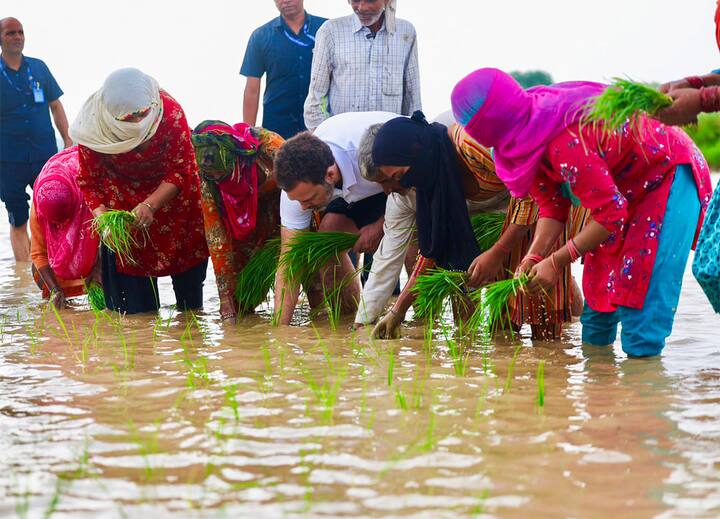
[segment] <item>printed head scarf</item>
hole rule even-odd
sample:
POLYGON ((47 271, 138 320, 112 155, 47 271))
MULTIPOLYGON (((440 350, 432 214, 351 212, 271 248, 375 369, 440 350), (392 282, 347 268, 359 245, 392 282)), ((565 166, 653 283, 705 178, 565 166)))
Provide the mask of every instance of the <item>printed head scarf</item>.
POLYGON ((589 100, 599 95, 607 86, 591 82, 569 82, 546 86, 537 86, 525 90, 509 75, 499 69, 485 68, 475 71, 464 78, 454 87, 451 98, 453 111, 456 121, 465 126, 467 133, 484 146, 492 147, 498 177, 504 182, 513 196, 521 198, 529 193, 542 158, 550 141, 566 128, 579 120, 589 100))
POLYGON ((447 127, 439 123, 429 124, 422 113, 418 110, 411 118, 401 117, 390 120, 380 128, 373 144, 373 162, 379 166, 407 166, 411 167, 399 181, 402 186, 416 188, 417 213, 416 217, 420 250, 423 256, 433 259, 440 267, 456 270, 465 270, 480 252, 470 222, 454 147, 447 133, 447 127))
POLYGON ((92 213, 85 203, 76 181, 79 166, 77 145, 64 150, 50 158, 40 172, 35 182, 33 192, 33 204, 38 222, 44 231, 48 257, 50 266, 57 275, 68 280, 87 277, 94 267, 99 245, 98 237, 91 229, 92 213))
POLYGON ((70 135, 74 141, 100 153, 109 154, 119 154, 128 152, 153 137, 162 118, 163 109, 159 86, 156 80, 137 69, 131 68, 124 68, 111 73, 104 82, 103 86, 86 101, 70 129, 70 135), (139 120, 132 119, 142 116, 139 120))
POLYGON ((216 187, 212 192, 226 226, 235 240, 243 240, 255 230, 257 217, 258 195, 258 187, 257 166, 255 161, 260 142, 253 134, 250 126, 244 123, 239 123, 231 126, 221 121, 206 120, 199 124, 192 133, 192 141, 199 159, 201 149, 205 147, 216 146, 219 160, 225 172, 219 176, 213 176, 203 171, 203 166, 199 164, 202 177, 216 187))

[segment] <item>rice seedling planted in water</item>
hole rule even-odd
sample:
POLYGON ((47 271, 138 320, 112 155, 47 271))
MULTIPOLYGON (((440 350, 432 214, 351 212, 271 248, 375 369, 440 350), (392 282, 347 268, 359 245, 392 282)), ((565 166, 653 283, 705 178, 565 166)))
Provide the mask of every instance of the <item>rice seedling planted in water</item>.
POLYGON ((323 232, 301 231, 294 234, 289 240, 286 251, 280 255, 280 265, 285 268, 286 281, 295 284, 308 282, 310 278, 334 258, 338 258, 339 254, 352 248, 358 240, 359 235, 343 232, 323 232))
POLYGON ((631 127, 637 127, 637 115, 644 113, 652 115, 659 110, 672 104, 672 98, 646 85, 620 78, 614 78, 613 83, 591 102, 588 113, 583 116, 583 123, 603 123, 606 132, 612 132, 622 127, 626 121, 630 122, 631 127))
POLYGON ((280 253, 280 238, 274 238, 267 241, 263 247, 256 251, 248 262, 238 275, 235 292, 235 296, 238 303, 239 313, 247 313, 251 312, 266 299, 269 290, 273 287, 280 253))
POLYGON ((471 220, 472 228, 480 249, 483 252, 487 251, 497 242, 501 235, 503 227, 506 217, 505 213, 492 212, 494 213, 480 213, 472 216, 471 220))
POLYGON ((91 281, 87 288, 88 302, 91 308, 95 312, 100 312, 106 308, 106 305, 103 287, 95 281, 91 281))
POLYGON ((132 248, 139 245, 133 236, 131 229, 135 222, 136 218, 134 214, 128 211, 120 210, 109 210, 104 213, 94 218, 92 225, 93 229, 98 235, 105 246, 116 254, 122 259, 124 258, 133 263, 131 252, 132 248))
POLYGON ((544 408, 545 398, 544 371, 545 360, 541 360, 538 365, 536 376, 537 380, 537 395, 536 402, 539 408, 544 408))
POLYGON ((445 270, 440 268, 432 269, 428 274, 417 277, 416 285, 411 290, 417 294, 417 298, 414 304, 415 312, 416 316, 424 320, 429 320, 442 315, 445 300, 454 296, 460 298, 464 296, 465 272, 445 270))

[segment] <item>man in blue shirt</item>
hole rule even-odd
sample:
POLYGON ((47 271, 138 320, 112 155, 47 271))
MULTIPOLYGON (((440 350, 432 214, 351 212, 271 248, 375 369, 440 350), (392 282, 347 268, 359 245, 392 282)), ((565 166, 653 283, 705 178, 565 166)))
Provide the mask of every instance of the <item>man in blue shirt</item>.
POLYGON ((243 121, 255 127, 257 116, 260 92, 260 78, 267 73, 266 86, 263 101, 263 127, 279 134, 286 139, 306 129, 303 114, 303 106, 308 93, 316 31, 327 19, 310 15, 304 11, 303 0, 274 0, 281 15, 255 30, 249 40, 240 73, 247 78, 243 103, 243 121))
POLYGON ((16 261, 30 261, 30 243, 27 231, 29 212, 27 186, 32 186, 39 172, 47 160, 58 151, 55 136, 50 119, 50 111, 66 147, 73 145, 68 133, 67 118, 59 98, 63 93, 45 63, 38 59, 23 56, 24 40, 23 27, 17 19, 8 17, 0 20, 0 127, 0 198, 5 204, 9 217, 11 243, 16 261))

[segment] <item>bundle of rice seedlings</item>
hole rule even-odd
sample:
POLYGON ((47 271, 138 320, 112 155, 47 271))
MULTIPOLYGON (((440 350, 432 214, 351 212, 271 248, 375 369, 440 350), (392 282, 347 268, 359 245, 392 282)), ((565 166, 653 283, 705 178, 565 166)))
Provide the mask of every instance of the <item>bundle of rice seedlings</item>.
POLYGON ((131 249, 139 245, 133 236, 131 230, 136 218, 134 214, 128 211, 120 210, 109 210, 99 216, 94 218, 92 224, 92 228, 98 235, 105 246, 119 256, 121 261, 125 258, 134 263, 131 254, 131 249))
POLYGON ((418 277, 415 285, 412 289, 412 292, 417 293, 417 298, 414 304, 415 311, 415 315, 424 320, 431 320, 441 315, 443 311, 445 300, 456 295, 460 301, 465 294, 464 286, 466 273, 462 271, 452 271, 439 268, 429 270, 429 273, 418 277))
POLYGON ((613 78, 613 83, 601 94, 592 101, 587 112, 582 119, 583 123, 602 123, 606 132, 612 132, 620 128, 629 120, 631 128, 637 128, 637 116, 641 113, 652 115, 662 108, 669 106, 673 103, 672 98, 648 86, 621 78, 613 78))
POLYGON ((103 287, 95 281, 91 281, 89 285, 86 286, 86 289, 88 297, 88 302, 91 308, 94 312, 98 312, 103 311, 106 307, 106 305, 103 287))
POLYGON ((292 284, 307 283, 309 279, 334 258, 339 258, 340 253, 352 248, 360 237, 356 234, 343 232, 325 232, 299 231, 292 236, 287 245, 287 249, 280 257, 279 263, 285 270, 286 280, 292 284))
POLYGON ((492 334, 505 325, 511 328, 511 313, 509 305, 509 298, 517 294, 519 290, 527 284, 529 279, 525 273, 520 276, 498 281, 488 284, 481 290, 477 290, 470 295, 471 299, 476 305, 475 311, 468 321, 467 325, 470 330, 478 330, 484 323, 492 334))
POLYGON ((272 238, 265 243, 263 247, 256 251, 237 277, 235 295, 240 313, 246 313, 251 312, 266 299, 269 290, 273 287, 280 253, 280 238, 272 238))
POLYGON ((489 250, 500 238, 506 217, 505 213, 492 212, 494 213, 480 213, 471 217, 471 222, 474 234, 482 253, 489 250))

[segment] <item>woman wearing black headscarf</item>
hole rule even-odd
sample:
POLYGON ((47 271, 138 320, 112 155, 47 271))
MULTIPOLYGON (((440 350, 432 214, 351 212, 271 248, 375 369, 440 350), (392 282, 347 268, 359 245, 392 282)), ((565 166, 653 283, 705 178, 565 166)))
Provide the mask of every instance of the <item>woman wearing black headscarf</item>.
MULTIPOLYGON (((496 173, 490 152, 468 136, 462 127, 454 124, 449 128, 439 123, 428 123, 421 111, 410 118, 400 117, 387 122, 378 130, 372 149, 372 162, 377 174, 374 180, 385 185, 387 191, 394 185, 404 189, 415 188, 417 201, 416 216, 419 246, 421 256, 410 279, 392 308, 376 325, 372 335, 380 338, 397 336, 398 328, 415 297, 411 290, 417 277, 435 264, 446 269, 468 271, 468 280, 471 286, 480 286, 501 277, 522 260, 527 251, 536 217, 536 208, 531 199, 512 199, 496 173), (493 247, 481 253, 470 223, 468 201, 477 204, 481 212, 508 211, 502 235, 493 247)), ((581 299, 580 294, 573 295, 572 275, 568 272, 546 298, 531 298, 520 294, 510 302, 513 322, 518 326, 526 322, 533 325, 533 337, 557 338, 562 322, 571 320, 571 307, 581 299)), ((565 232, 571 237, 584 220, 580 210, 572 219, 565 232)))

